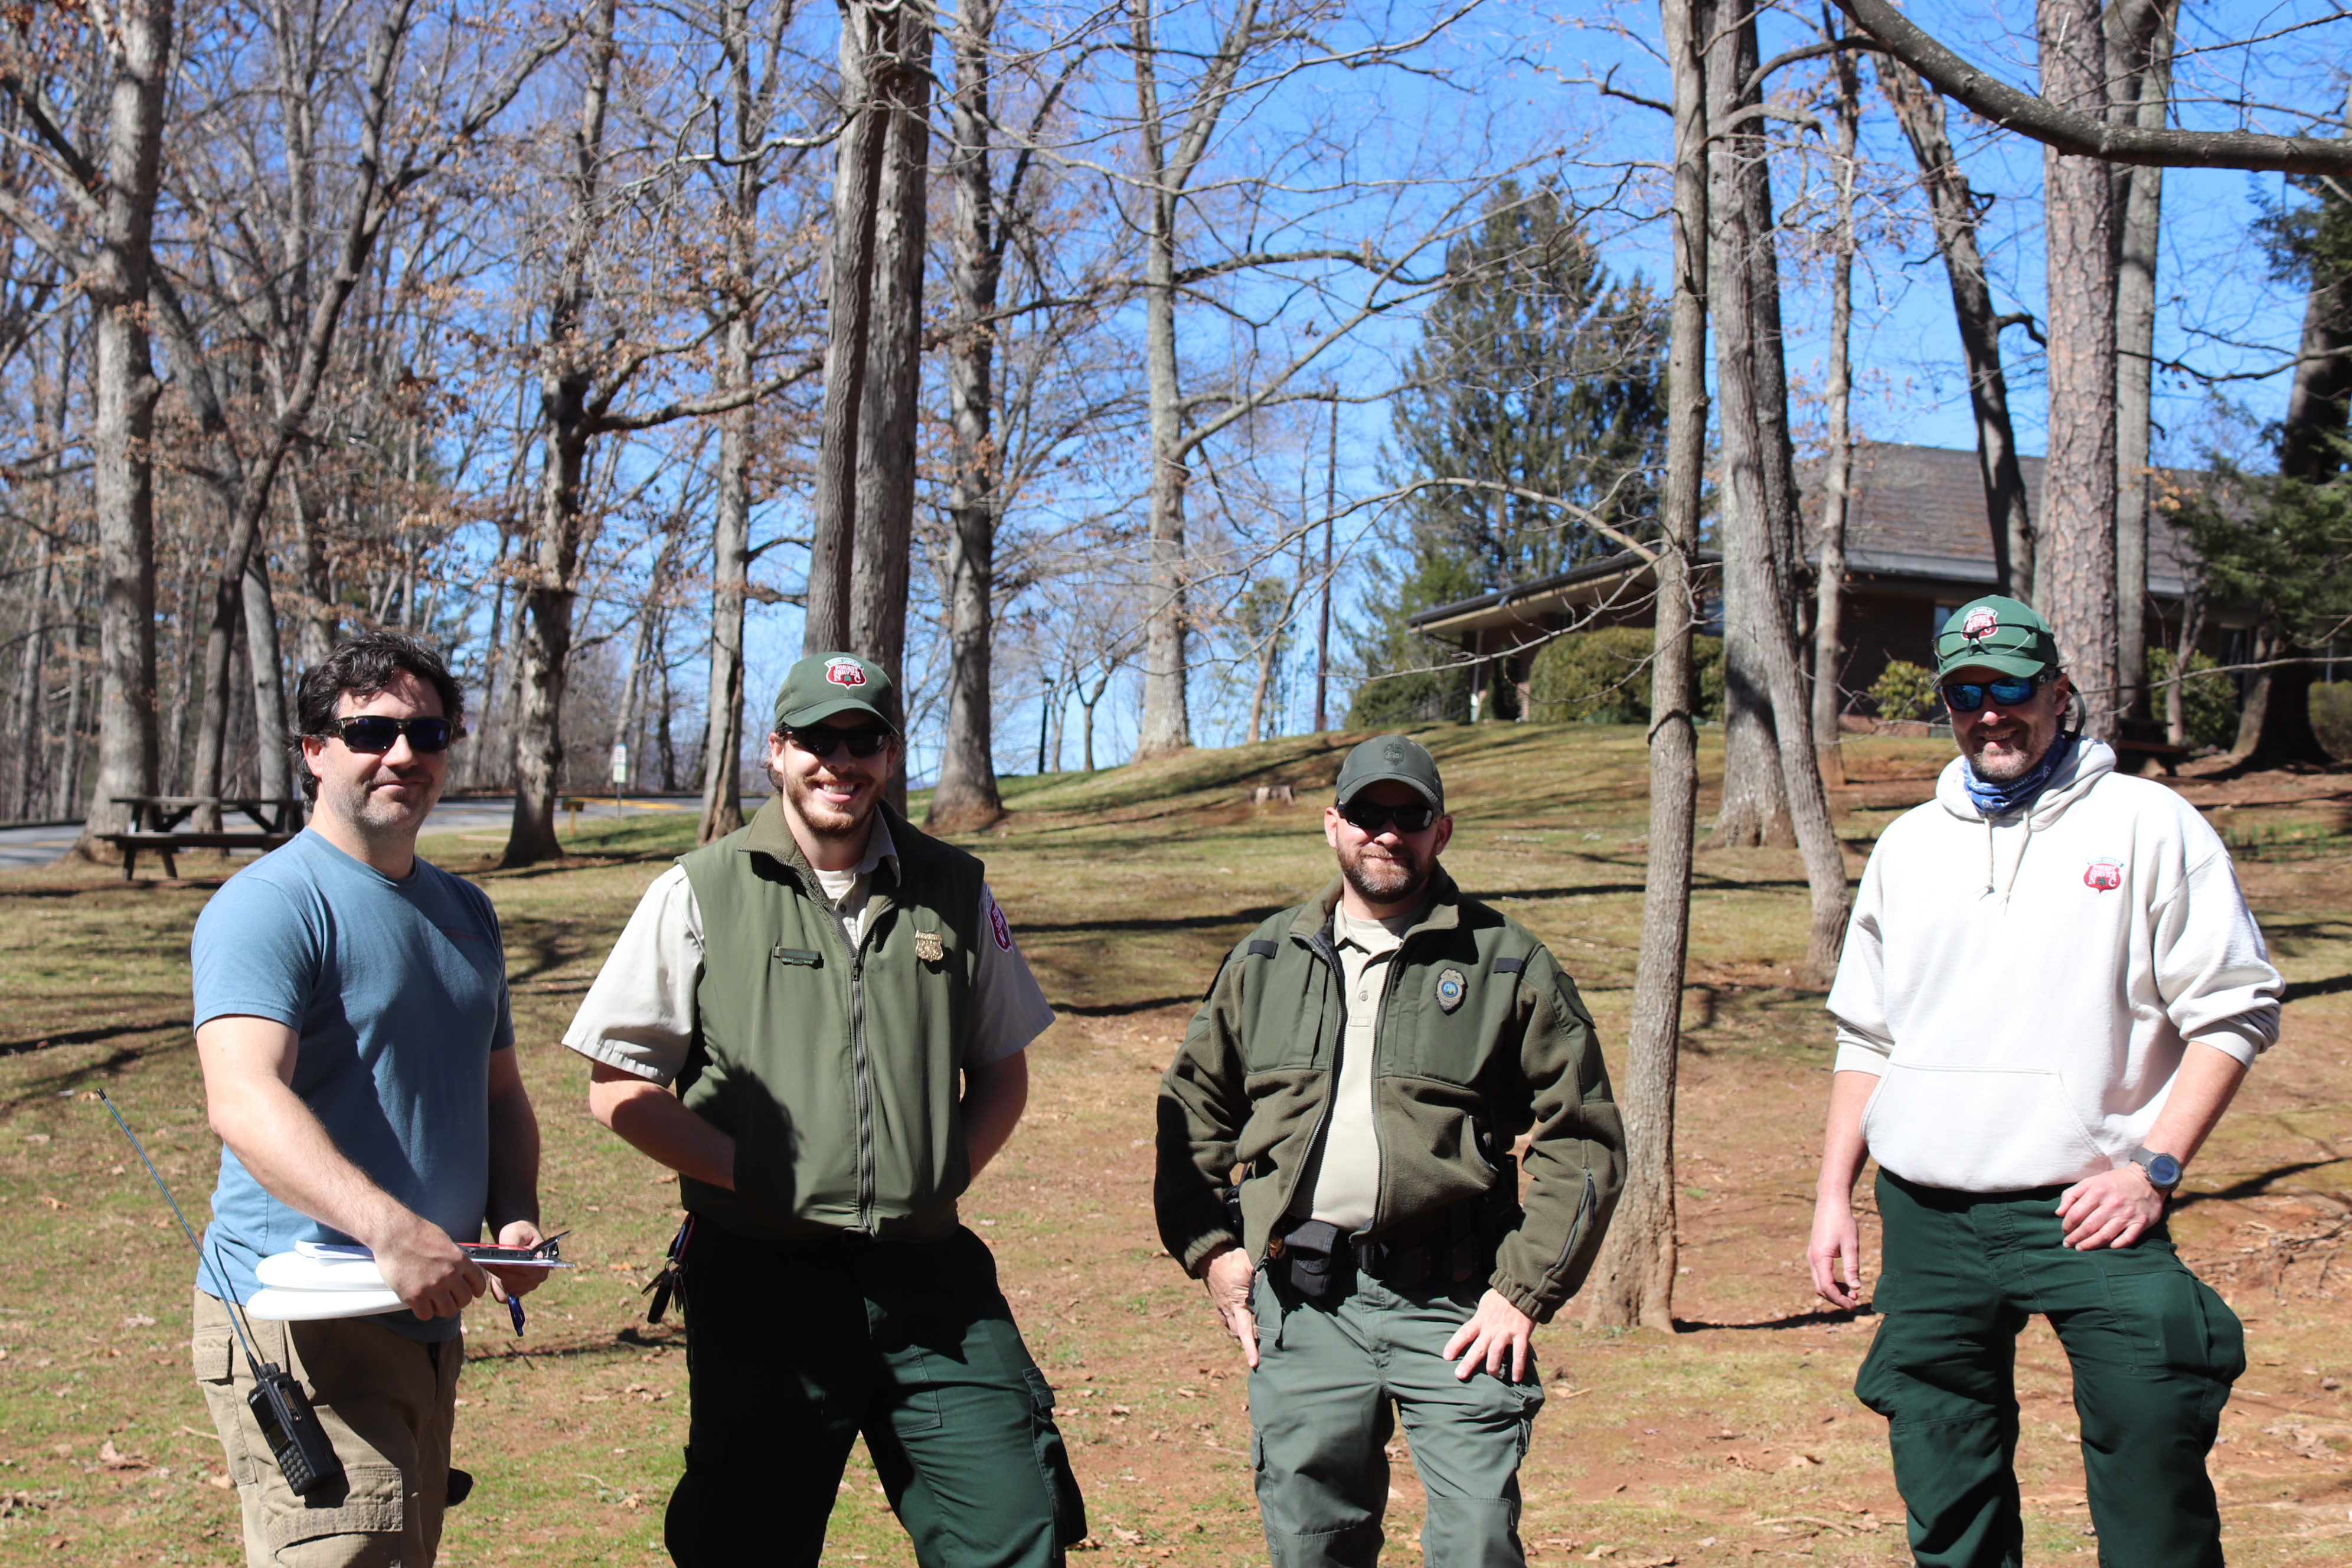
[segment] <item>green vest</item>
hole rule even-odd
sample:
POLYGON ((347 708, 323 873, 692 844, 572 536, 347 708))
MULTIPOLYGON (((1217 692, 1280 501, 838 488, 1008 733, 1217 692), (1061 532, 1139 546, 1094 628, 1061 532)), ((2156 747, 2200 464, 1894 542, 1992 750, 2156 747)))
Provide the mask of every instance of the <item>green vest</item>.
POLYGON ((936 1239, 956 1226, 956 1201, 971 1179, 959 1105, 979 951, 982 862, 886 815, 900 868, 894 882, 887 863, 873 873, 862 937, 854 952, 772 798, 744 829, 681 858, 704 929, 703 973, 697 989, 697 1037, 678 1086, 683 1103, 736 1141, 733 1192, 682 1178, 684 1206, 737 1234, 772 1239, 853 1230, 888 1239, 936 1239))

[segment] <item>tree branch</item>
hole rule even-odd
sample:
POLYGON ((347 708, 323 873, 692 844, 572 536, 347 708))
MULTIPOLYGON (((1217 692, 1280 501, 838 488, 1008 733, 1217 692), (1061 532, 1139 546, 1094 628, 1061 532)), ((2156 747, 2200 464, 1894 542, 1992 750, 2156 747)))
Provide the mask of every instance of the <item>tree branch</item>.
POLYGON ((2315 175, 2352 174, 2352 141, 2229 132, 2149 129, 2064 109, 2005 84, 1966 60, 1908 20, 1889 0, 1834 0, 1841 11, 1938 91, 1995 124, 2069 154, 2140 166, 2226 168, 2315 175))

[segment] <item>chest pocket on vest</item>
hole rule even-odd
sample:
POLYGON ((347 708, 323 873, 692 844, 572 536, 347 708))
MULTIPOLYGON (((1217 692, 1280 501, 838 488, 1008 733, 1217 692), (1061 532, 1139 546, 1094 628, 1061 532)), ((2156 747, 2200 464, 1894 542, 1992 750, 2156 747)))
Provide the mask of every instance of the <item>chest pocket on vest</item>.
POLYGON ((1250 998, 1244 1012, 1244 1031, 1249 1070, 1257 1073, 1329 1064, 1324 1037, 1339 1034, 1338 985, 1326 965, 1273 942, 1254 940, 1241 961, 1254 966, 1245 978, 1250 998))

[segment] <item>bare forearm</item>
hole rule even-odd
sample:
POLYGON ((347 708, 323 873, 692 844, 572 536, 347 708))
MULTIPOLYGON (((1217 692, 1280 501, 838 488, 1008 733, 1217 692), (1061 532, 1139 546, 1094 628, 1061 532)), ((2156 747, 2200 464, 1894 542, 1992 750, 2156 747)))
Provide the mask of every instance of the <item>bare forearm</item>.
POLYGON ((1862 1132, 1862 1115, 1879 1081, 1875 1075, 1853 1069, 1833 1073, 1832 1089, 1824 1136, 1822 1158, 1816 1195, 1849 1197, 1867 1159, 1867 1146, 1862 1132))
POLYGON ((2193 1158, 2231 1103, 2248 1068, 2226 1052, 2200 1043, 2190 1041, 2160 1113, 2144 1141, 2148 1150, 2171 1154, 2185 1165, 2193 1158))
POLYGON ((232 1088, 213 1085, 207 1100, 212 1127, 256 1181, 276 1200, 373 1248, 384 1247, 395 1232, 425 1222, 387 1193, 346 1157, 309 1107, 275 1079, 239 1083, 232 1088))
POLYGON ((963 1096, 960 1105, 966 1147, 973 1176, 977 1176, 1010 1139, 1025 1108, 1028 1081, 1025 1053, 1019 1053, 966 1074, 963 1096))
POLYGON ((590 1087, 590 1109, 596 1121, 656 1163, 709 1185, 732 1191, 734 1184, 735 1141, 687 1107, 665 1087, 599 1065, 590 1087))
POLYGON ((520 1220, 536 1225, 540 1217, 537 1181, 541 1156, 541 1133, 528 1095, 519 1080, 502 1092, 495 1092, 488 1106, 489 1159, 487 1217, 490 1232, 495 1237, 508 1224, 520 1220))

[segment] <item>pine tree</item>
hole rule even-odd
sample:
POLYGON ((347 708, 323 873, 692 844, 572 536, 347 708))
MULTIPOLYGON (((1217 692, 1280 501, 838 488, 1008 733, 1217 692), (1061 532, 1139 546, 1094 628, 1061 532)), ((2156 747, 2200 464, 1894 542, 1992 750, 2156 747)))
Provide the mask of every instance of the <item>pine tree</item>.
POLYGON ((1467 717, 1469 682, 1465 669, 1430 669, 1451 653, 1410 631, 1410 616, 1431 606, 1542 578, 1618 549, 1574 510, 1486 485, 1562 500, 1637 536, 1652 528, 1664 426, 1664 314, 1643 280, 1612 281, 1576 214, 1548 184, 1528 191, 1508 181, 1496 190, 1477 228, 1448 252, 1449 281, 1427 311, 1394 409, 1390 481, 1471 480, 1473 485, 1432 485, 1412 494, 1373 596, 1378 613, 1357 644, 1364 676, 1351 711, 1355 725, 1467 717))

